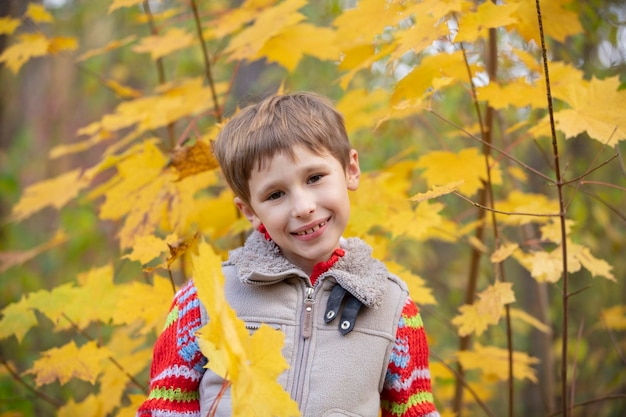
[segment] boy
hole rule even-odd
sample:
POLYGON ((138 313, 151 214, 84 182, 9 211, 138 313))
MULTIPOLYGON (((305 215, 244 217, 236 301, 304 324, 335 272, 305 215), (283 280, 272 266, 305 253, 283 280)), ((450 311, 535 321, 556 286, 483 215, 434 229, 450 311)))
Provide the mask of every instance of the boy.
MULTIPOLYGON (((226 297, 241 319, 251 328, 266 323, 284 332, 285 342, 282 352, 290 367, 279 378, 279 382, 299 405, 303 417, 378 416, 382 409, 382 417, 439 416, 433 403, 428 365, 428 347, 420 316, 402 281, 387 271, 383 263, 371 257, 371 249, 361 239, 341 237, 349 220, 350 205, 348 192, 358 189, 360 174, 358 154, 350 145, 342 117, 327 99, 311 93, 293 93, 272 96, 242 110, 225 125, 213 144, 213 150, 228 183, 235 195, 235 204, 255 228, 243 246, 231 252, 223 267, 226 297)), ((203 368, 207 361, 198 348, 194 334, 206 320, 204 308, 199 303, 193 281, 189 281, 175 296, 168 322, 154 349, 149 397, 139 409, 137 416, 205 416, 219 396, 224 382, 211 371, 203 368)), ((217 403, 217 416, 230 416, 230 399, 227 391, 217 403)))

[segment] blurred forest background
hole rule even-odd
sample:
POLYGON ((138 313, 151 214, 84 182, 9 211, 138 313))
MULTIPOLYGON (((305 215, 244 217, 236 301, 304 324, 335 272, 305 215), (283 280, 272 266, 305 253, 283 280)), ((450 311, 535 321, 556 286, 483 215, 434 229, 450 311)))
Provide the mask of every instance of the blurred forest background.
POLYGON ((189 255, 203 239, 221 254, 238 245, 247 226, 238 216, 207 149, 221 123, 239 107, 279 90, 311 90, 331 97, 345 116, 351 140, 360 153, 365 178, 353 201, 353 217, 347 233, 365 238, 390 268, 408 281, 430 337, 435 400, 443 416, 622 416, 626 414, 626 104, 626 4, 620 0, 542 1, 543 38, 534 1, 247 0, 112 0, 1 0, 0 9, 0 416, 131 416, 145 395, 152 343, 162 326, 173 292, 191 273, 189 255), (547 90, 542 43, 548 60, 550 95, 547 90))

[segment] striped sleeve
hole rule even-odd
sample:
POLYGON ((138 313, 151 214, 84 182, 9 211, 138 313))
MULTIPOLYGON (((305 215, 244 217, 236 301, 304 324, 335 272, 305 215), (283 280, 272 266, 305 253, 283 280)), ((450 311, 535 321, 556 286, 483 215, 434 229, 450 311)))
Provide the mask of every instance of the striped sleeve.
POLYGON ((199 390, 200 380, 205 370, 206 359, 201 353, 194 333, 202 326, 199 300, 194 283, 190 281, 176 293, 169 311, 163 331, 158 338, 153 351, 153 359, 150 371, 150 390, 147 398, 137 411, 136 417, 196 417, 200 415, 199 396, 199 390))
POLYGON ((396 340, 391 354, 381 398, 382 417, 440 417, 434 405, 428 360, 428 347, 425 330, 417 307, 411 299, 407 298, 400 319, 396 336, 396 340))

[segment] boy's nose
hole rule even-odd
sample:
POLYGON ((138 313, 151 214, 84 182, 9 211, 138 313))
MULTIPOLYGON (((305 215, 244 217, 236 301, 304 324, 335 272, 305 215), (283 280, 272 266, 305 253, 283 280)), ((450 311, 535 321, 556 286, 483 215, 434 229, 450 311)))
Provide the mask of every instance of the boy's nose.
POLYGON ((294 195, 293 208, 293 217, 304 217, 308 216, 315 211, 315 201, 313 197, 306 192, 302 192, 294 195))

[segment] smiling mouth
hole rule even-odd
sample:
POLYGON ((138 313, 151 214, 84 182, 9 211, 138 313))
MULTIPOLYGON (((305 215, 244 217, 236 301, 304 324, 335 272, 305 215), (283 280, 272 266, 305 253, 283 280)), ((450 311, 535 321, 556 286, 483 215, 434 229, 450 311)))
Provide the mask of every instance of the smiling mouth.
POLYGON ((294 233, 299 236, 303 236, 314 233, 315 232, 327 224, 327 221, 323 221, 312 228, 298 232, 294 233))

